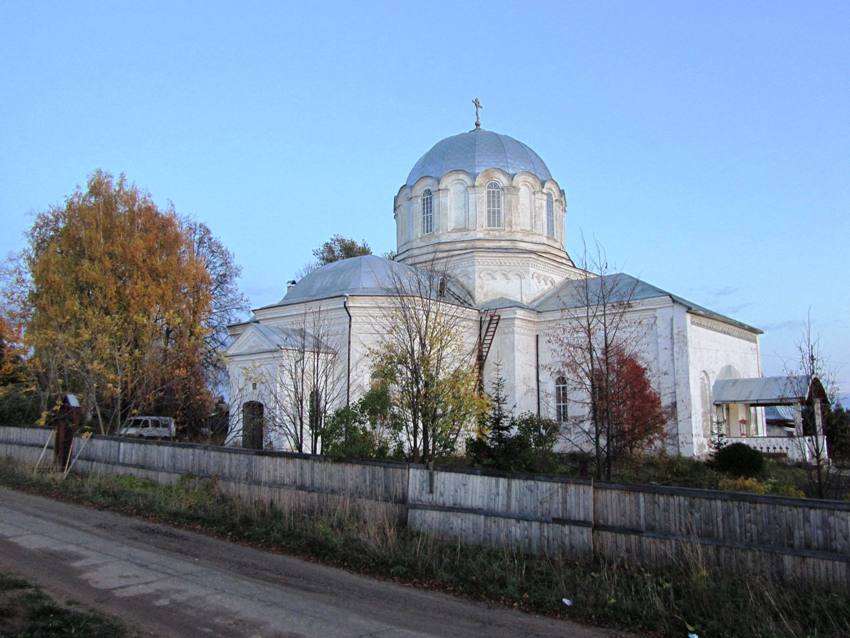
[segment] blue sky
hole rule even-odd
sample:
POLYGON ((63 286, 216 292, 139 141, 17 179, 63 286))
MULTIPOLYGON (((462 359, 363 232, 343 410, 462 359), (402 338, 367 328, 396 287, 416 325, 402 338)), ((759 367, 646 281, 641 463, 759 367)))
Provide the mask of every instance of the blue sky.
POLYGON ((243 269, 242 285, 255 307, 280 299, 288 279, 310 258, 310 251, 335 232, 366 239, 379 254, 395 248, 392 200, 414 162, 438 140, 473 127, 472 96, 481 97, 483 126, 523 140, 541 155, 568 195, 567 250, 577 250, 581 233, 602 242, 613 262, 652 283, 763 329, 762 350, 766 373, 781 373, 809 311, 845 393, 850 389, 850 257, 850 2, 411 3, 15 2, 0 0, 0 255, 20 249, 33 212, 60 202, 96 168, 125 174, 159 201, 207 223, 234 252, 243 269))

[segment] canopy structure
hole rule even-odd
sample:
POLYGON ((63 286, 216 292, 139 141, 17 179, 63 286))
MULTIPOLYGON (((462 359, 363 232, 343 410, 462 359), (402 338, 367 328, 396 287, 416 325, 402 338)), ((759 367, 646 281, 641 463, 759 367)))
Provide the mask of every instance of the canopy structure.
POLYGON ((826 393, 818 377, 796 376, 727 379, 715 381, 713 388, 714 404, 719 405, 738 403, 747 404, 753 406, 785 406, 806 403, 816 398, 825 399, 826 393))

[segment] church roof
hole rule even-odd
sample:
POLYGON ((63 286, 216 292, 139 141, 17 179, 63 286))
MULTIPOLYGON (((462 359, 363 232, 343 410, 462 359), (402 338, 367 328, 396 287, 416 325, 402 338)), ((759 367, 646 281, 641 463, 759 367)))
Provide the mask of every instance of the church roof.
POLYGON ((805 402, 813 392, 820 396, 824 394, 820 386, 820 382, 817 377, 797 376, 783 376, 779 377, 744 378, 716 380, 713 387, 714 404, 739 403, 746 403, 752 405, 786 405, 798 402, 805 402))
POLYGON ((620 303, 666 297, 684 306, 691 312, 731 324, 748 331, 761 334, 760 330, 694 303, 674 294, 625 273, 615 273, 607 275, 590 277, 587 281, 588 288, 585 293, 584 279, 567 279, 533 304, 534 310, 545 311, 584 307, 589 299, 592 303, 605 297, 609 303, 620 303))
MULTIPOLYGON (((282 300, 277 305, 286 305, 329 298, 345 296, 390 296, 395 294, 400 286, 404 290, 414 291, 420 289, 418 282, 424 276, 429 276, 426 272, 405 264, 373 255, 365 255, 337 261, 321 267, 307 275, 290 288, 282 300)), ((466 305, 471 304, 471 299, 465 290, 448 278, 446 285, 446 301, 466 305)), ((435 280, 427 288, 437 294, 439 286, 435 280)))
POLYGON ((478 128, 470 131, 446 138, 438 142, 416 162, 408 176, 406 183, 410 187, 425 175, 439 179, 452 170, 462 170, 474 176, 489 168, 498 168, 511 175, 524 171, 530 172, 543 181, 551 179, 551 175, 546 165, 537 153, 523 143, 509 136, 478 128))

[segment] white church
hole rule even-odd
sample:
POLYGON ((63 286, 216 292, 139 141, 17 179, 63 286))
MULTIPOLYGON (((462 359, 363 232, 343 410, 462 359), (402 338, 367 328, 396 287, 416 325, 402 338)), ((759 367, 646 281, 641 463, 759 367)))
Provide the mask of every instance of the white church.
MULTIPOLYGON (((285 409, 280 398, 288 354, 313 339, 322 339, 321 349, 332 350, 339 390, 327 398, 331 409, 353 402, 371 386, 370 352, 380 340, 377 317, 392 302, 393 282, 418 269, 438 267, 449 275, 444 298, 468 314, 469 342, 486 341, 484 385, 489 388, 498 362, 510 404, 518 412, 530 412, 565 422, 572 410, 569 380, 557 373, 557 355, 550 337, 570 312, 577 312, 575 289, 586 276, 565 250, 567 201, 564 190, 540 156, 528 146, 512 137, 483 129, 477 120, 475 129, 440 140, 415 163, 392 201, 398 247, 393 260, 371 255, 346 259, 321 267, 289 286, 280 302, 254 310, 251 320, 229 327, 233 340, 226 353, 231 388, 231 435, 236 444, 258 448, 287 449, 287 440, 261 424, 277 411, 285 409), (322 335, 310 334, 317 316, 322 316, 322 335)), ((794 429, 770 430, 763 406, 795 406, 805 401, 808 389, 791 398, 762 379, 758 330, 623 273, 607 275, 630 289, 628 313, 641 327, 641 360, 649 370, 654 386, 672 413, 664 446, 671 455, 702 456, 708 452, 712 429, 721 423, 726 435, 768 452, 798 456, 800 447, 794 443, 794 429)))

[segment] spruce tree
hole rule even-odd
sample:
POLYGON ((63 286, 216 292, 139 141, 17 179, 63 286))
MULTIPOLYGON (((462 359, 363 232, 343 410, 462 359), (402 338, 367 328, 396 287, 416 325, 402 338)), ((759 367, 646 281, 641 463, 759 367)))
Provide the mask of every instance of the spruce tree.
POLYGON ((492 458, 498 466, 505 466, 508 460, 506 457, 509 451, 513 437, 513 432, 515 424, 512 414, 506 407, 507 400, 504 389, 505 381, 501 371, 501 366, 497 364, 495 377, 490 395, 491 407, 487 418, 488 442, 492 458))

